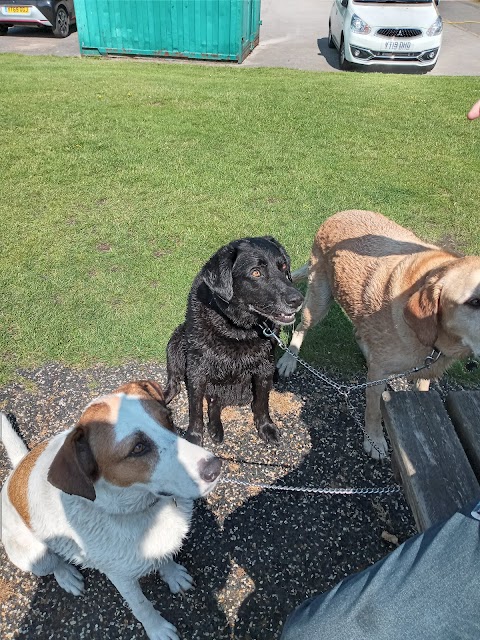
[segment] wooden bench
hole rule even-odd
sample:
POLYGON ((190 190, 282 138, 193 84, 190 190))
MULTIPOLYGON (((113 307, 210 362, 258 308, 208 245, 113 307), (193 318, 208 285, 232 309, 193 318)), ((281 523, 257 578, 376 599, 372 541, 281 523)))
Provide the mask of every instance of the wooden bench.
POLYGON ((419 531, 423 531, 435 523, 447 518, 470 502, 480 498, 480 392, 462 391, 449 393, 445 405, 436 391, 423 392, 416 391, 385 391, 382 398, 382 413, 393 451, 392 462, 395 472, 403 486, 407 500, 411 508, 419 531))

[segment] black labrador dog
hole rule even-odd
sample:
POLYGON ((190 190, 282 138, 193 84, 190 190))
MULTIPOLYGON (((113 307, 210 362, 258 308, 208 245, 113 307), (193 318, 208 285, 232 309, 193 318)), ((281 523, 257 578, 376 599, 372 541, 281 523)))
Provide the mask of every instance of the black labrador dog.
POLYGON ((185 322, 176 328, 167 345, 167 367, 168 379, 165 394, 167 405, 178 393, 183 379, 187 387, 189 407, 189 422, 186 438, 193 443, 203 444, 203 399, 207 399, 208 415, 208 431, 215 442, 223 442, 223 429, 220 412, 225 406, 251 403, 255 424, 261 439, 268 443, 279 441, 279 432, 269 415, 269 397, 275 369, 273 340, 263 335, 263 323, 278 333, 281 325, 291 325, 294 321, 296 312, 301 308, 304 296, 292 285, 290 273, 290 260, 284 248, 272 237, 258 237, 237 240, 219 249, 208 261, 194 280, 188 300, 185 322))

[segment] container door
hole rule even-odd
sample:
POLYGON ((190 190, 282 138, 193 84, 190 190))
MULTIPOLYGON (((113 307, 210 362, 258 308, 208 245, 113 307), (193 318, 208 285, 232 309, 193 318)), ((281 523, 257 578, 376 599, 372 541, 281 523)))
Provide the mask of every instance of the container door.
POLYGON ((242 61, 258 43, 260 22, 260 0, 239 0, 242 4, 242 61))
POLYGON ((250 0, 250 36, 251 50, 259 43, 260 20, 261 0, 250 0))

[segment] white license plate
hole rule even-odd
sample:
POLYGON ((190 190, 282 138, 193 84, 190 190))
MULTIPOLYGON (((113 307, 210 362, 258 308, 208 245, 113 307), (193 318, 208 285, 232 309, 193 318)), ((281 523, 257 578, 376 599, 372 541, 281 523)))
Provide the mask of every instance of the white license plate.
POLYGON ((385 44, 385 50, 392 51, 405 51, 410 49, 411 47, 411 42, 409 41, 395 40, 390 40, 392 41, 387 41, 385 44))

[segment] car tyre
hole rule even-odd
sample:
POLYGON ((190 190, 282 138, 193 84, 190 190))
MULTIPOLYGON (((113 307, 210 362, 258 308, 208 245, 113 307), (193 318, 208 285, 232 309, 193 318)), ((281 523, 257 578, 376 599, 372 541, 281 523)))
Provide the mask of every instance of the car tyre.
POLYGON ((352 63, 345 58, 345 45, 343 35, 342 37, 339 50, 339 67, 340 69, 345 71, 352 70, 353 66, 352 63))
POLYGON ((55 16, 55 24, 52 29, 54 37, 60 38, 64 38, 68 36, 70 31, 69 18, 67 11, 63 6, 59 6, 57 10, 55 16))
POLYGON ((6 25, 0 25, 0 36, 5 35, 7 34, 8 30, 8 26, 6 25))
POLYGON ((327 43, 329 48, 332 49, 334 49, 335 48, 335 44, 333 40, 331 30, 331 26, 329 22, 328 40, 327 43))

